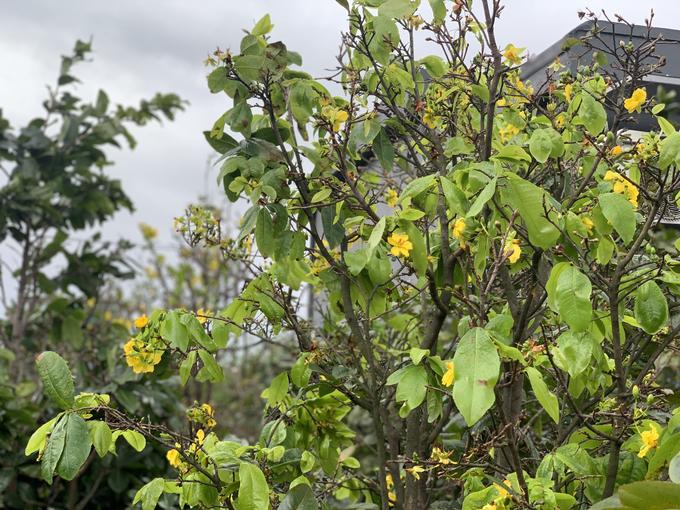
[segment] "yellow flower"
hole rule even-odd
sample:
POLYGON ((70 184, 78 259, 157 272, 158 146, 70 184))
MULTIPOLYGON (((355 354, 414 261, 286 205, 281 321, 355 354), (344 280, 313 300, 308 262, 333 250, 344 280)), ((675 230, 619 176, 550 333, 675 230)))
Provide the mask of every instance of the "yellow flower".
POLYGON ((481 510, 497 510, 496 502, 494 500, 493 502, 485 505, 481 510))
POLYGON ((521 59, 519 56, 524 50, 524 48, 518 49, 511 44, 506 47, 506 51, 503 53, 503 57, 509 62, 515 65, 521 65, 521 59))
POLYGON ((431 459, 442 464, 447 465, 451 463, 456 463, 449 459, 450 455, 454 452, 447 452, 443 451, 438 447, 435 446, 432 451, 431 459))
POLYGON ((571 103, 572 85, 570 84, 566 84, 564 88, 564 91, 567 102, 571 103))
POLYGON ((136 341, 134 338, 131 338, 129 342, 124 346, 124 350, 126 354, 126 355, 130 355, 135 345, 136 341))
POLYGON ((589 235, 593 235, 593 231, 594 223, 590 218, 586 217, 580 217, 581 221, 586 229, 589 235))
POLYGON ((410 472, 416 480, 420 480, 420 473, 427 471, 420 466, 416 465, 411 468, 405 469, 405 471, 410 472))
POLYGON ((640 458, 644 457, 650 449, 657 448, 658 444, 659 433, 653 425, 650 430, 641 432, 641 439, 644 446, 642 448, 638 454, 640 458))
POLYGON ((460 239, 463 239, 463 234, 466 228, 465 219, 461 217, 454 223, 453 230, 453 237, 460 239))
POLYGON ((207 320, 207 318, 205 317, 201 317, 206 314, 205 313, 203 309, 199 309, 196 313, 197 317, 197 320, 202 324, 204 324, 207 320))
POLYGON ((408 257, 410 252, 413 248, 412 244, 409 240, 409 236, 405 234, 401 234, 393 233, 392 236, 387 239, 388 243, 392 246, 391 252, 393 256, 397 257, 401 256, 408 257))
POLYGON ((431 129, 435 129, 436 122, 440 117, 435 115, 432 109, 428 106, 425 114, 423 117, 423 123, 431 129))
POLYGON ((446 364, 447 370, 447 372, 443 375, 442 380, 442 384, 447 387, 449 387, 452 385, 454 378, 454 367, 453 362, 449 362, 446 364))
POLYGON ((614 181, 612 187, 612 192, 619 194, 624 194, 628 200, 633 205, 636 210, 638 206, 638 202, 639 190, 635 185, 621 177, 617 172, 607 171, 604 178, 605 181, 614 181))
POLYGON ((157 237, 158 231, 158 230, 145 223, 139 223, 139 227, 141 231, 144 238, 144 239, 149 240, 154 238, 157 237))
POLYGON ((174 221, 174 229, 177 230, 177 227, 179 222, 179 218, 175 218, 174 221))
POLYGON ((550 66, 547 67, 553 69, 554 72, 558 72, 560 69, 565 67, 565 65, 561 64, 558 56, 555 60, 550 66))
POLYGON ((176 468, 181 466, 182 462, 180 455, 178 451, 173 449, 173 450, 168 451, 166 457, 169 462, 171 466, 176 467, 176 468))
POLYGON ((631 98, 626 99, 624 103, 624 107, 631 113, 639 108, 646 100, 647 95, 645 89, 637 89, 632 94, 631 98))
POLYGON ((519 245, 522 242, 518 239, 513 239, 511 243, 506 248, 504 252, 504 257, 509 255, 508 259, 512 265, 520 258, 521 253, 521 249, 519 245))
POLYGON ((199 429, 196 434, 196 441, 199 445, 203 445, 205 437, 205 434, 203 430, 201 429, 199 429))
POLYGON ((508 489, 512 487, 512 485, 510 481, 506 478, 506 480, 500 485, 494 483, 494 487, 498 490, 499 493, 501 498, 509 497, 510 495, 508 489))
POLYGON ((396 191, 390 188, 388 188, 385 198, 386 198, 387 204, 390 207, 395 207, 396 203, 398 199, 398 195, 396 191))
POLYGON ((617 156, 621 154, 623 149, 622 148, 622 147, 617 145, 610 150, 610 154, 613 156, 617 156))
POLYGON ((509 140, 519 133, 519 128, 511 124, 510 124, 504 129, 499 129, 499 134, 503 143, 506 143, 506 136, 508 141, 509 140))
POLYGON ((148 324, 149 320, 144 313, 143 316, 135 319, 134 323, 137 328, 143 328, 148 324))
POLYGON ((334 132, 338 132, 341 126, 348 118, 348 114, 346 111, 330 107, 331 106, 325 106, 322 110, 322 115, 328 118, 332 123, 334 132))
POLYGON ((386 483, 388 490, 393 488, 394 486, 393 480, 391 475, 387 475, 386 478, 386 483))
POLYGON ((496 102, 496 106, 500 107, 504 107, 507 103, 506 99, 502 98, 496 102))
POLYGON ((112 313, 110 312, 105 312, 104 317, 104 318, 106 321, 110 321, 112 318, 112 313))

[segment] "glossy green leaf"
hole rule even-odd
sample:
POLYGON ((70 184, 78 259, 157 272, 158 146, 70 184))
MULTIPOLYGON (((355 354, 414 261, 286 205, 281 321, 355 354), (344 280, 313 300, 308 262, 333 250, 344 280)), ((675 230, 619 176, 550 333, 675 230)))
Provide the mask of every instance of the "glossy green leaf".
POLYGON ((75 393, 73 380, 67 364, 59 355, 51 351, 45 351, 36 359, 37 368, 46 391, 55 403, 64 410, 68 410, 73 406, 75 399, 75 393))
POLYGON ((466 218, 472 218, 478 215, 489 200, 491 200, 495 193, 496 189, 497 179, 495 178, 489 182, 479 194, 471 206, 469 210, 466 215, 466 218))
POLYGON ((656 334, 667 324, 669 311, 667 300, 659 286, 653 280, 642 284, 638 290, 635 300, 634 309, 634 317, 645 332, 649 334, 656 334))
POLYGON ((415 10, 418 6, 419 2, 412 2, 409 0, 388 0, 380 6, 378 12, 379 16, 386 16, 392 18, 403 18, 404 16, 413 14, 415 10))
POLYGON ((514 194, 514 198, 521 217, 526 225, 529 235, 530 240, 534 245, 546 249, 552 247, 557 241, 560 236, 560 232, 546 217, 546 210, 551 218, 555 219, 555 213, 551 211, 551 202, 546 192, 533 184, 511 173, 509 180, 514 194))
POLYGON ((592 357, 592 352, 595 339, 591 333, 587 331, 580 333, 568 330, 559 337, 557 341, 568 363, 568 371, 571 377, 576 377, 583 373, 590 364, 592 357))
POLYGON ((530 152, 535 159, 541 163, 544 163, 549 158, 553 148, 552 140, 546 130, 542 129, 536 129, 533 133, 530 140, 530 152))
POLYGON ((481 328, 472 328, 461 339, 454 356, 454 373, 455 381, 453 391, 453 398, 458 408, 470 427, 479 420, 493 404, 495 399, 493 388, 498 380, 500 368, 500 360, 496 347, 486 331, 481 328))
POLYGON ((165 483, 164 479, 160 478, 156 478, 145 485, 137 492, 133 501, 133 505, 141 501, 142 505, 142 510, 153 510, 156 506, 160 497, 164 491, 165 483))
POLYGON ((171 347, 180 349, 181 351, 186 352, 189 341, 189 333, 185 325, 181 323, 179 313, 175 311, 168 311, 164 324, 165 339, 170 343, 171 347))
POLYGON ((386 217, 382 217, 375 226, 372 231, 367 243, 366 250, 366 260, 371 259, 372 256, 375 249, 381 242, 386 225, 386 217))
POLYGON ((199 356, 203 362, 205 367, 208 371, 210 375, 210 381, 214 383, 220 382, 224 381, 224 372, 215 359, 210 353, 202 349, 198 351, 199 356))
POLYGON ((559 423, 559 405, 557 397, 551 392, 549 390, 540 372, 536 369, 532 367, 527 367, 526 372, 529 377, 532 388, 537 398, 550 417, 557 423, 559 423))
POLYGON ((630 243, 635 233, 636 226, 635 215, 633 210, 633 206, 623 195, 615 193, 607 193, 599 196, 599 202, 604 217, 608 220, 624 242, 626 244, 630 243))
POLYGON ((396 397, 397 402, 407 402, 408 406, 412 409, 416 408, 422 403, 426 396, 427 374, 426 370, 424 366, 411 366, 403 375, 397 386, 396 397))
POLYGON ((271 215, 266 208, 262 208, 259 212, 255 229, 255 236, 258 249, 263 257, 267 258, 274 252, 275 248, 272 219, 271 215))
POLYGON ((318 502, 311 487, 306 484, 299 484, 289 490, 278 508, 280 510, 318 510, 318 502))
POLYGON ((389 172, 393 171, 395 154, 393 145, 384 127, 377 136, 374 142, 373 149, 375 155, 383 169, 389 172))
POLYGON ((50 420, 44 424, 35 431, 30 438, 27 445, 25 449, 25 455, 28 456, 42 449, 45 443, 47 435, 50 429, 61 415, 61 414, 56 417, 50 420))
POLYGON ((126 430, 121 434, 126 440, 136 451, 141 452, 145 448, 146 444, 146 438, 140 433, 136 431, 132 430, 126 430))
POLYGON ((67 418, 63 417, 55 426, 48 440, 42 460, 41 471, 43 479, 51 485, 55 469, 64 449, 66 436, 65 426, 67 422, 67 418))
POLYGON ((192 370, 196 364, 197 354, 195 350, 192 350, 187 356, 187 358, 181 363, 180 368, 180 376, 182 385, 185 385, 190 375, 192 370))
POLYGON ((649 481, 643 481, 630 484, 619 487, 618 495, 621 502, 624 507, 628 507, 634 510, 678 510, 680 503, 680 484, 676 484, 671 482, 649 481))
POLYGON ((103 457, 108 452, 113 440, 112 432, 108 425, 102 421, 97 421, 92 423, 89 432, 92 443, 100 457, 103 457))
POLYGON ((268 402, 270 407, 274 407, 284 399, 288 392, 289 386, 289 380, 288 373, 284 372, 275 377, 269 388, 268 398, 268 402))
POLYGON ((434 15, 435 23, 440 24, 446 19, 447 10, 444 4, 443 0, 429 0, 430 7, 431 7, 434 15))
POLYGON ((604 128, 607 118, 606 111, 603 105, 599 102, 591 95, 584 92, 582 95, 582 100, 579 112, 579 116, 583 122, 586 128, 592 135, 596 136, 600 134, 604 128))
POLYGON ((409 237, 409 241, 412 243, 413 247, 409 254, 409 258, 412 262, 417 275, 420 277, 424 275, 426 271, 428 263, 427 254, 427 248, 422 234, 418 228, 410 221, 400 221, 399 224, 404 228, 405 232, 409 237))
POLYGON ((228 68, 221 66, 216 68, 212 71, 208 77, 208 86, 211 92, 211 93, 215 93, 222 92, 225 88, 229 82, 228 73, 228 68))
POLYGON ((590 298, 592 287, 590 280, 575 267, 571 266, 564 269, 558 279, 555 293, 556 297, 555 303, 559 312, 563 319, 574 332, 580 333, 586 330, 589 326, 592 315, 592 304, 590 298))
POLYGON ((238 502, 240 510, 267 510, 269 506, 269 491, 266 479, 261 470, 256 466, 247 462, 241 462, 239 469, 239 474, 240 484, 238 492, 238 502))
POLYGON ((65 422, 64 427, 65 433, 64 448, 56 467, 56 473, 66 480, 72 480, 90 455, 91 441, 87 425, 84 419, 77 414, 71 413, 64 418, 65 422))
POLYGON ((274 26, 271 22, 270 15, 266 13, 256 24, 252 31, 251 30, 251 35, 258 36, 262 36, 270 33, 274 26))
POLYGON ((405 199, 409 197, 413 197, 418 195, 424 191, 431 188, 436 177, 435 175, 429 175, 422 177, 418 178, 410 182, 403 191, 400 196, 395 205, 400 205, 405 199))
POLYGON ((668 136, 662 143, 661 150, 659 156, 659 167, 663 170, 667 168, 673 163, 676 167, 680 166, 680 133, 676 132, 668 136))
POLYGON ((677 453, 672 459, 669 464, 668 472, 670 480, 676 483, 680 483, 680 453, 677 453))

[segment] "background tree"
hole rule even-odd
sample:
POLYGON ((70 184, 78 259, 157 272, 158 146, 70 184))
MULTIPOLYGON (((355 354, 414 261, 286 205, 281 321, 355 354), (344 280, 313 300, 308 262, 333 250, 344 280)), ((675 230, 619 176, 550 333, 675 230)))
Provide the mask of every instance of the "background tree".
POLYGON ((88 230, 103 225, 119 210, 133 208, 119 181, 106 174, 105 167, 111 164, 103 150, 106 145, 119 146, 124 139, 132 148, 136 143, 125 126, 146 124, 149 120, 172 119, 183 103, 175 94, 158 95, 136 108, 110 105, 106 92, 99 91, 96 102, 89 105, 70 93, 68 85, 79 80, 71 73, 73 65, 86 59, 91 45, 78 41, 71 56, 63 57, 58 81, 45 103, 45 115, 15 132, 0 113, 0 165, 5 177, 0 193, 0 296, 3 308, 0 318, 0 396, 3 405, 0 415, 0 486, 6 507, 33 508, 43 507, 81 509, 90 505, 105 508, 126 504, 125 490, 135 491, 144 476, 164 473, 166 468, 161 455, 142 454, 122 446, 122 456, 98 460, 93 454, 71 482, 59 481, 51 487, 41 482, 40 466, 23 454, 35 425, 53 417, 56 408, 40 386, 33 359, 46 348, 56 350, 74 365, 84 391, 109 391, 131 412, 154 416, 158 421, 178 413, 174 390, 157 381, 140 384, 139 378, 126 370, 120 360, 120 348, 129 338, 129 329, 112 320, 115 307, 98 304, 104 288, 112 280, 130 279, 134 274, 126 257, 129 242, 112 243, 102 240, 99 233, 88 234, 88 230), (145 394, 144 405, 134 395, 137 390, 145 394))
POLYGON ((647 96, 642 80, 660 69, 649 24, 642 44, 604 40, 597 22, 586 38, 568 43, 602 54, 575 73, 561 72, 559 60, 549 66, 546 87, 536 91, 521 79, 522 50, 496 41, 494 28, 503 8, 498 1, 430 1, 434 18, 426 21, 409 0, 343 1, 351 24, 343 39, 337 76, 346 94, 337 98, 309 75, 290 67, 303 64, 299 55, 268 37, 273 27, 267 15, 242 39, 239 49, 210 59, 209 90, 232 97, 233 107, 220 116, 208 136, 212 146, 224 155, 218 178, 231 201, 243 196, 251 201, 234 241, 223 240, 218 223, 186 216, 182 228, 245 263, 253 276, 236 300, 216 315, 183 309, 155 311, 126 346, 127 363, 140 370, 152 370, 168 351, 178 362, 181 380, 221 382, 225 377, 215 357, 242 331, 268 339, 292 332, 301 352, 293 367, 275 377, 266 393, 266 422, 257 444, 246 446, 218 439, 210 406, 196 406, 182 431, 136 421, 97 396, 90 406, 78 406, 65 363, 49 351, 37 361, 47 388, 65 412, 34 434, 32 447, 43 450, 43 475, 69 477, 94 446, 104 454, 120 432, 155 440, 166 446, 178 478, 153 480, 136 495, 145 510, 153 508, 162 493, 176 493, 190 507, 265 510, 269 508, 460 508, 464 510, 604 508, 673 508, 680 499, 678 412, 675 403, 656 382, 655 362, 678 340, 676 248, 654 244, 651 231, 667 203, 680 192, 680 134, 660 116, 659 129, 633 141, 625 129, 636 113, 658 114, 663 107, 647 96), (303 282, 320 294, 321 320, 311 322, 303 282), (436 54, 420 56, 414 45, 416 30, 426 31, 436 54), (369 146, 378 164, 362 164, 357 145, 369 146), (238 142, 223 132, 226 127, 244 137, 238 142))

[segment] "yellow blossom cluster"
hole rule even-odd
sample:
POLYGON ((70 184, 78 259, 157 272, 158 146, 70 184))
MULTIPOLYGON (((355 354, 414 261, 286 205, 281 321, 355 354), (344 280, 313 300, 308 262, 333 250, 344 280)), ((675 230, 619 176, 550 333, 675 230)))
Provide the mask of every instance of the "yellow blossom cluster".
POLYGON ((447 370, 447 371, 442 377, 441 381, 444 386, 449 387, 453 384, 454 378, 454 366, 453 362, 449 362, 446 364, 447 370))
POLYGON ((501 128, 499 130, 499 134, 501 137, 502 143, 505 143, 510 140, 516 135, 520 132, 519 128, 509 123, 505 129, 501 128))
POLYGON ((612 182, 612 189, 614 193, 625 195, 628 200, 632 203, 636 210, 638 206, 638 200, 639 190, 634 184, 624 178, 619 174, 610 170, 606 172, 604 179, 605 181, 612 182))
POLYGON ((201 424, 206 427, 209 428, 216 426, 216 422, 214 418, 215 412, 209 404, 205 403, 200 406, 193 407, 187 411, 187 415, 190 421, 201 424))
POLYGON ((135 373, 146 373, 153 372, 156 365, 161 361, 162 351, 158 350, 153 346, 145 343, 139 339, 131 338, 129 342, 124 347, 125 356, 128 365, 133 368, 135 373))
POLYGON ((145 223, 139 223, 139 227, 145 240, 150 240, 156 238, 158 234, 158 230, 145 223))
POLYGON ((388 187, 387 193, 386 191, 385 197, 387 204, 390 207, 395 207, 396 203, 398 199, 398 194, 396 190, 389 188, 388 187))

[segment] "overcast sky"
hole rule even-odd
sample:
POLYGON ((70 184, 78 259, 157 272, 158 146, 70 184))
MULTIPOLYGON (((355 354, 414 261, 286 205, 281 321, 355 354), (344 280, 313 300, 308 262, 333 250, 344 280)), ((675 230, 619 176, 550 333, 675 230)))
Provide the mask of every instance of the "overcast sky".
MULTIPOLYGON (((206 87, 203 59, 218 46, 238 48, 243 28, 250 29, 264 13, 270 13, 275 27, 271 35, 302 55, 304 70, 316 77, 329 75, 323 70, 333 66, 341 32, 346 28, 346 11, 333 0, 203 0, 190 2, 179 0, 119 0, 106 2, 91 0, 25 0, 0 2, 0 108, 15 128, 41 113, 41 104, 46 96, 45 85, 55 83, 62 54, 70 53, 76 39, 93 40, 93 62, 79 65, 73 71, 82 81, 76 92, 90 102, 95 100, 97 88, 105 89, 113 103, 136 104, 142 98, 150 98, 157 92, 175 92, 192 104, 175 121, 134 130, 139 143, 135 150, 111 151, 109 155, 117 164, 107 170, 121 180, 137 209, 134 214, 120 213, 105 229, 107 238, 125 237, 140 240, 136 224, 142 220, 157 227, 166 246, 172 236, 173 217, 181 215, 184 207, 206 192, 214 199, 220 195, 215 183, 216 169, 206 169, 211 152, 201 133, 232 105, 225 95, 211 95, 206 87)), ((576 12, 586 7, 618 14, 635 23, 643 23, 651 7, 655 9, 655 27, 680 28, 680 2, 676 0, 598 0, 591 2, 559 0, 508 0, 497 28, 497 37, 502 46, 510 42, 519 47, 527 47, 530 53, 539 53, 580 23, 576 12)))

